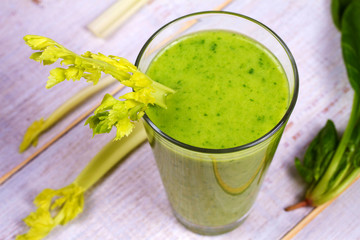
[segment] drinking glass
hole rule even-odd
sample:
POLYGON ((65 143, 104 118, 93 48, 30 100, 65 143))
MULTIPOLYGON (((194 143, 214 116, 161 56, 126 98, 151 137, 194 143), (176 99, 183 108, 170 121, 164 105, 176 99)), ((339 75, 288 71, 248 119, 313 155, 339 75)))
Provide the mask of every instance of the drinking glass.
POLYGON ((295 105, 298 93, 298 75, 296 65, 292 55, 283 41, 271 30, 263 24, 249 17, 235 13, 219 11, 206 11, 187 15, 179 18, 167 24, 154 33, 144 45, 137 58, 136 65, 142 72, 146 72, 152 61, 162 49, 172 42, 186 35, 207 30, 224 30, 239 33, 255 40, 271 51, 283 67, 289 86, 289 98, 287 111, 279 122, 267 133, 255 141, 236 147, 225 149, 211 149, 195 147, 179 141, 162 132, 145 113, 143 118, 145 127, 167 195, 175 216, 184 226, 193 231, 201 234, 210 235, 220 234, 231 230, 238 226, 248 215, 259 191, 263 179, 276 150, 286 124, 295 105))

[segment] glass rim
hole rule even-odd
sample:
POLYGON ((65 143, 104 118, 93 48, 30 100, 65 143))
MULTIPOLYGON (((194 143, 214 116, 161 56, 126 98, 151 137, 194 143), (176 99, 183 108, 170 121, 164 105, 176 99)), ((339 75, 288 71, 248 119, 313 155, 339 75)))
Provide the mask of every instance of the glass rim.
POLYGON ((171 21, 164 25, 155 32, 145 43, 138 55, 135 62, 135 66, 138 67, 142 57, 146 50, 149 45, 152 41, 160 32, 174 23, 187 18, 199 15, 213 14, 230 15, 242 18, 252 22, 256 24, 269 32, 278 42, 282 46, 286 53, 290 61, 292 68, 294 77, 294 81, 293 94, 288 108, 285 113, 281 119, 272 129, 262 136, 253 141, 249 143, 234 147, 230 148, 219 149, 211 148, 203 148, 190 145, 179 141, 171 137, 159 129, 149 118, 145 112, 143 118, 148 125, 157 133, 162 137, 174 144, 185 149, 202 153, 231 153, 236 152, 250 148, 260 144, 268 139, 281 129, 285 125, 291 114, 295 106, 297 100, 299 88, 299 79, 297 67, 293 56, 291 52, 282 39, 272 30, 268 27, 262 23, 256 20, 245 15, 240 14, 232 12, 224 11, 202 11, 185 15, 175 19, 171 21))

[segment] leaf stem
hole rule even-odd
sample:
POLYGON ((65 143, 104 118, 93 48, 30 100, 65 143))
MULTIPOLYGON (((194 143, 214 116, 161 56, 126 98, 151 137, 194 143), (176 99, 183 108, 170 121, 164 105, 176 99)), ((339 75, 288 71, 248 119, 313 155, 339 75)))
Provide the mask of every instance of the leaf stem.
POLYGON ((125 137, 118 141, 112 141, 105 146, 91 161, 83 170, 78 176, 75 180, 74 183, 80 186, 86 190, 90 188, 93 185, 115 165, 121 159, 133 150, 137 146, 146 140, 146 134, 143 125, 144 124, 140 122, 136 124, 134 131, 127 137, 125 137))
POLYGON ((316 201, 316 199, 320 198, 327 190, 328 184, 330 180, 333 176, 337 169, 345 150, 350 139, 356 123, 358 119, 359 97, 355 91, 354 97, 351 114, 345 131, 342 137, 330 164, 326 170, 323 176, 318 183, 315 188, 311 191, 312 200, 316 201))
MULTIPOLYGON (((161 107, 166 108, 165 100, 167 95, 175 92, 174 90, 149 78, 148 78, 152 83, 152 87, 154 87, 155 91, 151 93, 154 96, 155 100, 155 104, 156 104, 161 107)), ((87 60, 87 61, 94 62, 99 65, 105 67, 103 68, 108 70, 105 72, 111 75, 115 78, 119 80, 120 84, 121 83, 121 79, 123 79, 125 74, 131 75, 129 73, 120 71, 110 64, 97 59, 80 56, 78 54, 78 56, 87 60)), ((135 66, 132 70, 134 75, 136 68, 135 66)))
POLYGON ((318 206, 319 205, 323 204, 339 195, 348 188, 349 185, 359 176, 360 172, 360 168, 358 168, 353 171, 346 177, 344 179, 340 184, 330 191, 322 195, 321 198, 313 201, 314 205, 318 206))
POLYGON ((285 211, 291 211, 302 207, 311 206, 310 202, 306 200, 300 202, 285 208, 285 211))
POLYGON ((165 99, 168 94, 175 93, 175 91, 174 90, 159 83, 155 81, 151 80, 152 82, 152 86, 157 90, 151 95, 153 95, 155 99, 155 103, 161 107, 166 108, 167 108, 165 103, 165 99))

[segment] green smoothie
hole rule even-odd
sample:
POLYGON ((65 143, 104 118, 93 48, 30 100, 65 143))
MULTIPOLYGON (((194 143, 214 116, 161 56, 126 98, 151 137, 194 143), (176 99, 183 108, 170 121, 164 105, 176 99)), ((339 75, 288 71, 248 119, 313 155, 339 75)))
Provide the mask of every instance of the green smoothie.
POLYGON ((162 51, 151 64, 147 72, 150 77, 163 84, 176 90, 176 94, 170 96, 167 100, 168 110, 160 107, 153 107, 146 112, 149 118, 166 134, 181 142, 197 147, 217 149, 230 148, 250 143, 270 131, 283 117, 288 105, 289 99, 288 82, 281 66, 272 54, 260 44, 242 35, 224 31, 210 31, 189 35, 173 43, 162 51))
MULTIPOLYGON (((240 146, 251 142, 263 136, 276 126, 284 115, 289 103, 289 90, 287 78, 277 59, 262 45, 242 35, 225 31, 205 31, 183 37, 164 48, 153 60, 146 73, 153 79, 176 90, 176 93, 167 98, 167 109, 154 106, 147 110, 147 116, 159 129, 174 139, 192 146, 209 149, 224 149, 240 146)), ((284 125, 271 137, 251 148, 227 153, 211 153, 195 151, 179 146, 163 138, 147 124, 145 124, 158 167, 168 198, 176 216, 183 224, 194 231, 206 234, 227 231, 237 226, 247 214, 254 202, 265 173, 271 161, 281 136, 284 125)))

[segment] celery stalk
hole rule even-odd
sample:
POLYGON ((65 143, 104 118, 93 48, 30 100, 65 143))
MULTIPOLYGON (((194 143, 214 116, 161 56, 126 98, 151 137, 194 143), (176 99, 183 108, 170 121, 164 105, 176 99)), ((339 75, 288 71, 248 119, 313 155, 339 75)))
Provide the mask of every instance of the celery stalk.
POLYGON ((118 141, 110 141, 89 163, 72 183, 65 187, 57 190, 49 189, 45 189, 34 199, 34 203, 37 207, 36 211, 31 213, 23 220, 30 229, 27 233, 17 236, 16 240, 36 240, 41 239, 50 233, 52 229, 58 225, 64 225, 73 219, 83 211, 84 201, 84 192, 92 186, 98 181, 113 167, 140 144, 146 140, 146 135, 142 123, 136 123, 135 128, 129 136, 118 141))
POLYGON ((65 102, 58 108, 45 120, 42 118, 39 120, 35 121, 30 125, 25 133, 22 141, 19 147, 19 152, 21 153, 25 151, 30 145, 36 146, 40 135, 52 127, 57 123, 82 104, 87 100, 93 95, 105 88, 118 81, 110 76, 106 76, 97 84, 93 86, 88 86, 81 90, 72 97, 65 102))
POLYGON ((74 183, 82 187, 86 190, 89 188, 108 171, 121 159, 124 157, 138 145, 146 140, 146 134, 142 123, 136 123, 136 127, 130 135, 117 141, 112 141, 107 144, 82 171, 75 180, 74 183))

